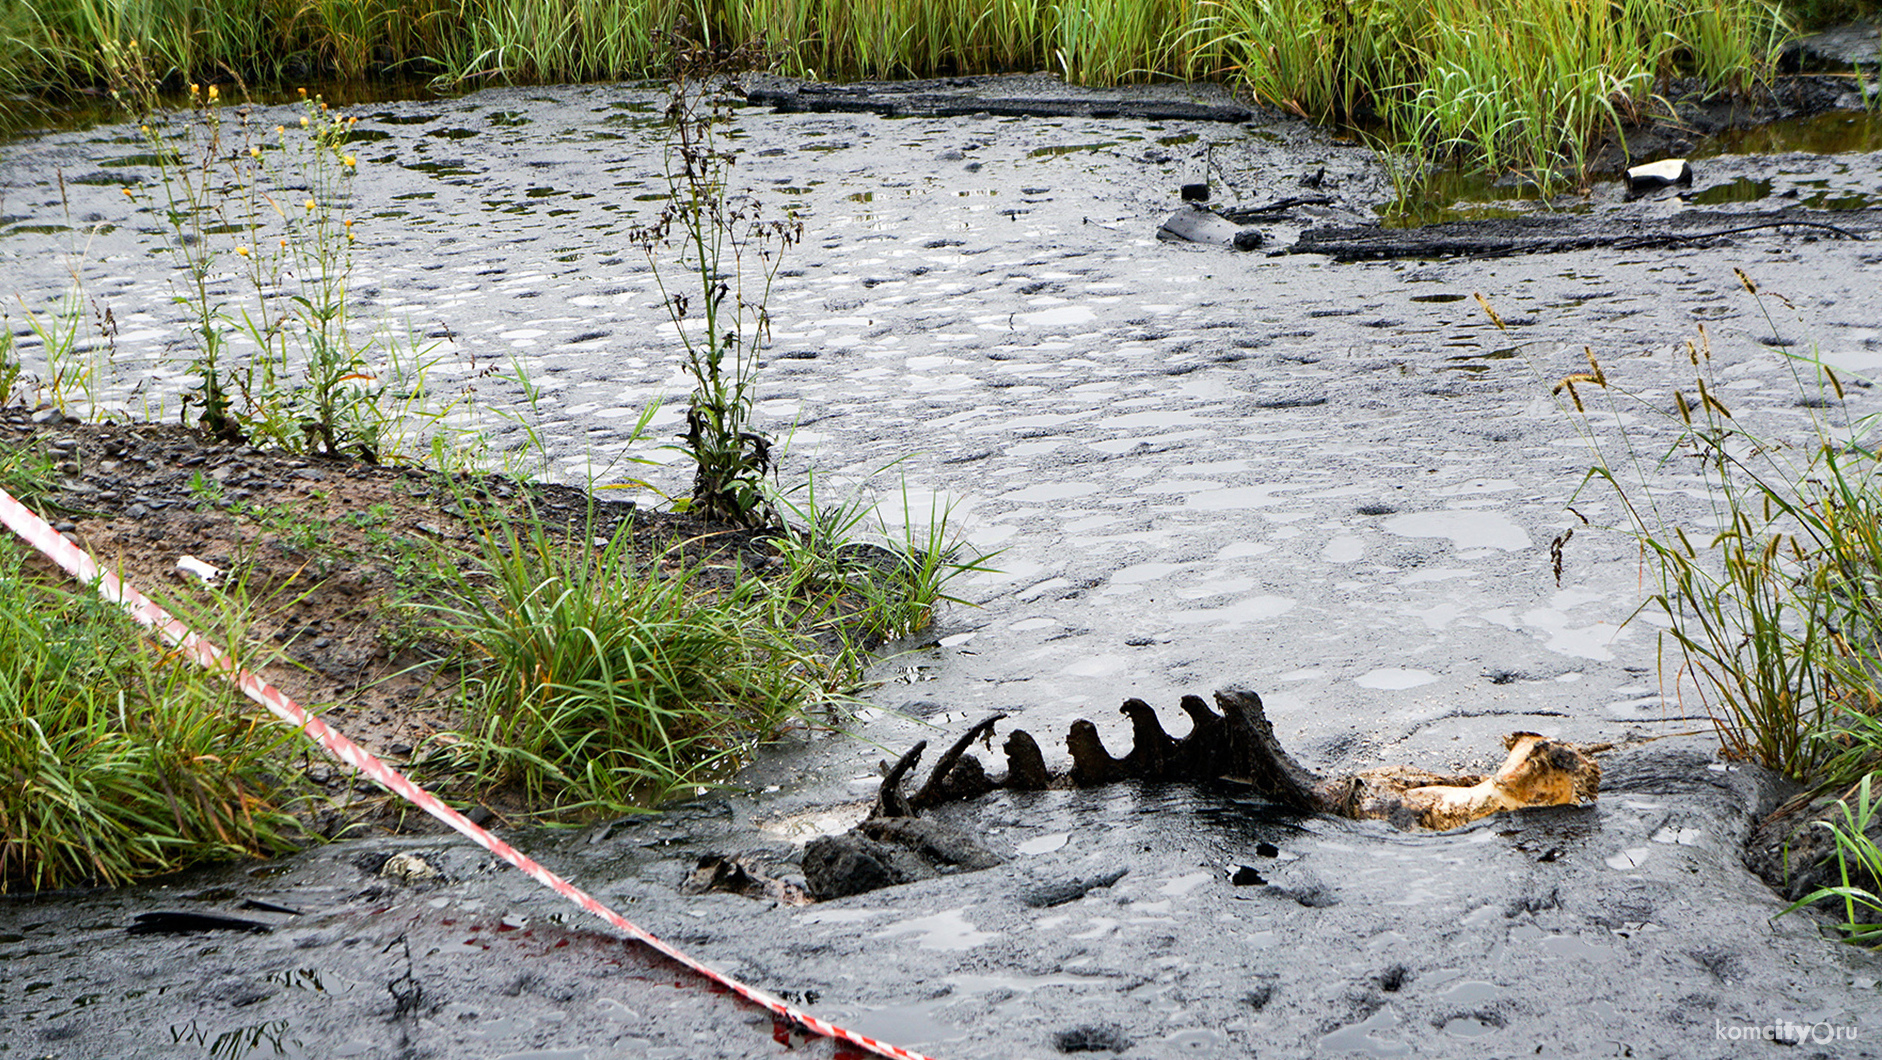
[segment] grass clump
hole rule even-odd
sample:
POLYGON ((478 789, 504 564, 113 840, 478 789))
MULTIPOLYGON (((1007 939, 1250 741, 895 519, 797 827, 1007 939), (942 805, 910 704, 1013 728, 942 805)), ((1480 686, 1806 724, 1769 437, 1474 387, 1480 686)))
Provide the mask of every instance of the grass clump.
POLYGON ((142 641, 119 610, 91 595, 71 593, 38 580, 18 547, 0 543, 0 778, 0 891, 21 888, 36 891, 90 884, 117 884, 214 859, 277 854, 293 848, 300 831, 286 808, 277 752, 290 733, 243 707, 237 692, 190 662, 159 651, 142 641))
POLYGON ((1875 773, 1865 774, 1848 796, 1836 802, 1841 819, 1814 823, 1830 832, 1835 840, 1840 884, 1812 892, 1785 909, 1784 914, 1825 901, 1841 903, 1843 920, 1838 927, 1848 942, 1882 948, 1882 847, 1872 838, 1882 807, 1882 802, 1871 791, 1875 773))
POLYGON ((1224 66, 1262 98, 1316 120, 1379 121, 1389 144, 1411 153, 1414 172, 1438 161, 1457 160, 1490 170, 1519 170, 1548 185, 1583 176, 1591 149, 1602 136, 1622 137, 1624 124, 1652 111, 1674 76, 1693 76, 1708 90, 1745 89, 1770 77, 1788 32, 1778 7, 1759 0, 1627 0, 1593 3, 1535 0, 1493 4, 1480 0, 1368 0, 1212 0, 1213 14, 1203 27, 1224 66))
POLYGON ((429 619, 462 679, 467 726, 441 742, 437 762, 489 789, 515 793, 526 806, 556 816, 626 811, 726 781, 759 744, 789 729, 827 724, 846 693, 863 685, 874 651, 886 641, 927 627, 952 578, 985 568, 984 557, 965 557, 948 536, 945 510, 931 527, 867 529, 878 509, 861 491, 839 504, 818 504, 813 475, 802 490, 776 500, 798 525, 760 529, 693 522, 698 537, 665 541, 630 518, 598 537, 593 511, 588 525, 553 531, 528 512, 515 519, 482 507, 467 552, 438 551, 424 593, 410 604, 429 619))
POLYGON ((900 483, 900 522, 894 526, 882 513, 882 503, 868 483, 840 500, 818 499, 817 476, 811 473, 800 488, 775 496, 774 505, 787 526, 772 538, 785 571, 777 590, 797 616, 797 624, 831 646, 839 659, 853 660, 852 669, 859 675, 868 652, 885 641, 905 637, 930 627, 938 604, 967 602, 946 592, 948 584, 964 574, 988 571, 992 556, 968 553, 949 531, 951 511, 936 501, 930 505, 926 523, 918 522, 906 481, 900 483))
POLYGON ((709 589, 699 567, 675 555, 643 565, 632 548, 633 527, 626 523, 597 549, 552 536, 539 526, 490 525, 480 530, 478 551, 461 566, 451 602, 437 606, 437 615, 466 651, 469 737, 454 745, 452 756, 468 760, 483 783, 520 788, 530 805, 556 811, 621 810, 727 777, 755 745, 804 715, 822 696, 815 646, 791 631, 758 583, 747 580, 709 589))
MULTIPOLYGON (((1641 608, 1663 625, 1672 650, 1661 663, 1676 698, 1692 695, 1714 724, 1724 758, 1758 764, 1805 784, 1813 796, 1842 790, 1841 821, 1817 821, 1834 835, 1842 881, 1803 898, 1792 909, 1834 898, 1843 904, 1845 934, 1851 941, 1882 942, 1882 928, 1863 919, 1881 910, 1882 858, 1876 852, 1871 784, 1882 763, 1882 450, 1876 447, 1877 417, 1851 415, 1843 379, 1815 356, 1787 355, 1809 426, 1785 437, 1758 433, 1726 404, 1704 326, 1682 351, 1692 381, 1667 393, 1630 391, 1588 350, 1587 369, 1562 376, 1553 387, 1581 418, 1598 457, 1582 485, 1604 485, 1619 502, 1624 525, 1658 575, 1658 589, 1641 608), (1623 427, 1618 445, 1601 443, 1596 426, 1604 421, 1623 427), (1649 433, 1660 433, 1665 444, 1644 449, 1649 433), (1603 393, 1606 407, 1589 407, 1603 393)), ((1779 295, 1763 293, 1742 269, 1734 272, 1776 332, 1767 299, 1791 305, 1779 295)))
POLYGON ((0 445, 0 487, 22 504, 30 508, 41 509, 57 490, 57 478, 53 459, 46 451, 23 445, 0 445))
MULTIPOLYGON (((1669 441, 1657 452, 1638 449, 1639 429, 1623 434, 1619 450, 1600 447, 1586 482, 1605 484, 1620 503, 1629 531, 1658 570, 1660 587, 1645 606, 1663 622, 1680 661, 1672 674, 1675 695, 1694 695, 1715 725, 1726 757, 1756 763, 1803 782, 1829 787, 1849 784, 1882 763, 1882 754, 1849 753, 1849 742, 1832 737, 1853 719, 1873 719, 1882 708, 1882 529, 1882 454, 1871 443, 1873 419, 1849 419, 1842 380, 1817 359, 1792 356, 1789 362, 1810 417, 1809 433, 1792 438, 1764 436, 1739 420, 1725 403, 1704 327, 1680 352, 1692 372, 1691 383, 1668 394, 1630 392, 1588 352, 1588 371, 1563 376, 1555 385, 1594 432, 1594 421, 1633 412, 1669 431, 1669 441), (1609 394, 1612 408, 1588 410, 1597 390, 1609 394), (1684 504, 1693 494, 1703 499, 1696 510, 1684 504)), ((1754 283, 1740 271, 1742 287, 1765 305, 1754 283)))

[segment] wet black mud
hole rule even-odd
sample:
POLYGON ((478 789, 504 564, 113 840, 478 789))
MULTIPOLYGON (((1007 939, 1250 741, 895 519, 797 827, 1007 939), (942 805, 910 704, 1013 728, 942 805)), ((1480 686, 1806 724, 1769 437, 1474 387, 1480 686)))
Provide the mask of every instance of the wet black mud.
MULTIPOLYGON (((1805 1037, 1799 1056, 1872 1056, 1874 959, 1826 944, 1806 919, 1769 920, 1775 900, 1736 864, 1750 813, 1773 797, 1766 781, 1691 753, 1643 749, 1609 759, 1609 786, 1597 807, 1524 812, 1442 835, 1407 835, 1380 823, 1297 816, 1225 791, 1132 783, 1100 791, 1002 792, 957 813, 1008 859, 998 866, 805 908, 729 895, 684 895, 681 884, 700 852, 727 848, 788 865, 788 841, 753 841, 802 800, 737 798, 535 841, 535 854, 578 875, 607 902, 734 975, 782 993, 849 1027, 943 1057, 1052 1057, 1104 1026, 1118 1055, 1403 1056, 1511 1055, 1720 1057, 1742 1048, 1753 1028, 1788 1024, 1805 1037)), ((831 1056, 828 1042, 790 1050, 772 1043, 772 1019, 626 943, 462 842, 380 840, 319 850, 275 866, 233 867, 115 893, 6 900, 0 985, 12 1014, 3 1041, 17 1056, 479 1056, 525 1058, 831 1056), (157 909, 235 917, 270 931, 134 934, 133 917, 157 909), (389 854, 416 854, 441 875, 406 881, 379 874, 389 854)))
MULTIPOLYGON (((1705 735, 1670 739, 1606 760, 1598 805, 1494 818, 1454 833, 1407 835, 1384 824, 1289 814, 1230 792, 1136 781, 1090 790, 997 793, 935 814, 980 838, 1004 863, 805 908, 682 889, 708 853, 794 876, 806 842, 860 821, 890 753, 925 737, 942 745, 990 712, 1042 733, 1091 716, 1113 748, 1130 742, 1112 704, 1235 684, 1259 688, 1285 745, 1330 770, 1409 761, 1468 773, 1513 728, 1584 744, 1704 728, 1689 691, 1661 685, 1654 629, 1624 622, 1651 588, 1609 496, 1572 497, 1591 459, 1584 434, 1653 451, 1671 432, 1648 415, 1580 420, 1550 400, 1549 383, 1586 366, 1585 346, 1636 393, 1689 385, 1684 343, 1706 325, 1724 403, 1771 438, 1809 439, 1813 416, 1875 411, 1865 378, 1882 371, 1882 245, 1786 225, 1696 242, 1344 263, 1323 254, 1265 255, 1156 240, 1184 185, 1207 181, 1225 211, 1303 199, 1259 225, 1275 249, 1313 230, 1359 228, 1393 193, 1384 165, 1363 146, 1293 122, 783 114, 753 106, 737 119, 738 178, 801 213, 810 236, 778 278, 758 413, 789 445, 786 477, 812 466, 836 496, 898 459, 883 509, 897 521, 953 506, 949 527, 998 560, 954 589, 971 601, 883 666, 852 734, 780 745, 741 778, 751 791, 572 834, 521 835, 535 853, 659 936, 822 1015, 942 1057, 1627 1055, 1707 1058, 1766 1050, 1765 1031, 1831 1036, 1795 1056, 1877 1055, 1877 958, 1829 943, 1740 863, 1748 823, 1774 796, 1759 776, 1714 761, 1705 735), (1846 413, 1799 389, 1788 354, 1816 350, 1850 380, 1846 413), (1735 266, 1789 303, 1758 302, 1737 283, 1735 266), (1476 308, 1479 291, 1499 308, 1507 333, 1476 308)), ((0 1056, 488 1056, 535 1060, 831 1054, 828 1042, 786 1052, 766 1016, 648 959, 461 842, 360 838, 266 866, 232 866, 114 893, 0 901, 0 1056), (202 912, 270 923, 271 933, 130 934, 140 913, 202 912), (387 879, 364 867, 410 851, 438 866, 442 879, 387 879)), ((672 456, 626 430, 647 402, 664 398, 654 431, 673 434, 683 393, 651 275, 625 234, 659 206, 658 98, 642 88, 583 85, 364 107, 358 195, 361 305, 431 344, 437 391, 473 387, 520 418, 486 420, 494 444, 554 480, 615 485, 672 456), (490 365, 509 362, 542 385, 536 403, 505 393, 490 365)), ((77 269, 120 324, 115 346, 91 349, 100 410, 173 419, 189 376, 164 259, 119 189, 148 176, 129 129, 103 126, 6 143, 0 269, 28 306, 47 307, 77 269)), ((1882 193, 1882 154, 1861 151, 1700 158, 1693 185, 1631 200, 1612 183, 1570 202, 1477 204, 1471 209, 1609 212, 1671 229, 1689 208, 1710 224, 1761 225, 1770 210, 1864 233, 1882 193)), ((1674 506, 1696 485, 1674 464, 1655 483, 1674 506)), ((29 359, 37 338, 18 318, 10 326, 29 359)))

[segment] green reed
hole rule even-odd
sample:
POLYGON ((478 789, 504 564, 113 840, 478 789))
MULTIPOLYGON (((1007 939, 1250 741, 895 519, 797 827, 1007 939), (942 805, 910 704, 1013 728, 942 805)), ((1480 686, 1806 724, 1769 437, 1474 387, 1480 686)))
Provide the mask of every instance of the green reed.
POLYGON ((1546 186, 1583 177, 1590 150, 1603 137, 1621 137, 1626 123, 1654 111, 1673 76, 1694 75, 1709 89, 1745 89, 1769 77, 1788 32, 1777 8, 1758 0, 1529 0, 1495 4, 1482 0, 1367 0, 1212 0, 1213 14, 1204 28, 1227 71, 1269 102, 1316 120, 1382 120, 1388 142, 1411 153, 1418 167, 1455 159, 1488 169, 1524 171, 1546 186))
POLYGON ((671 57, 661 35, 680 24, 696 26, 695 43, 721 47, 757 40, 785 73, 833 80, 1043 70, 1089 85, 1195 76, 1224 78, 1268 102, 1320 120, 1383 121, 1387 139, 1427 163, 1451 158, 1534 173, 1546 184, 1580 173, 1594 139, 1619 132, 1622 121, 1651 109, 1672 76, 1691 75, 1709 89, 1741 89, 1767 78, 1788 32, 1779 8, 1765 0, 1060 0, 736 0, 710 5, 684 0, 165 0, 130 5, 108 0, 0 0, 0 87, 73 91, 110 81, 113 49, 137 39, 161 71, 183 80, 276 80, 285 72, 323 71, 350 77, 381 69, 421 71, 449 84, 604 80, 658 76, 671 57))
MULTIPOLYGON (((1660 583, 1642 607, 1664 625, 1663 674, 1669 695, 1694 698, 1713 722, 1726 757, 1759 764, 1816 787, 1847 787, 1882 762, 1882 621, 1882 455, 1871 442, 1879 421, 1850 415, 1838 373, 1812 356, 1793 356, 1790 365, 1803 407, 1812 410, 1809 434, 1796 438, 1765 436, 1737 416, 1724 399, 1704 326, 1684 350, 1690 381, 1669 393, 1631 391, 1588 351, 1588 370, 1567 375, 1553 389, 1574 407, 1597 458, 1582 487, 1601 486, 1618 502, 1623 531, 1633 537, 1660 583), (1596 416, 1657 425, 1671 440, 1648 444, 1653 427, 1626 428, 1615 440, 1602 440, 1593 424, 1596 416)), ((1770 321, 1769 298, 1743 271, 1735 270, 1742 286, 1770 321)))

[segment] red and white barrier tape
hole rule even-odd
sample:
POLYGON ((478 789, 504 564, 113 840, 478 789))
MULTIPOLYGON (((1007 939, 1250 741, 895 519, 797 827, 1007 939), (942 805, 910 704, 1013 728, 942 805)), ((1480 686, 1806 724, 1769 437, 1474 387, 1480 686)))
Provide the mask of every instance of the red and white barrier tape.
POLYGON ((231 680, 248 696, 288 723, 295 725, 326 750, 546 886, 636 940, 752 1002, 819 1035, 845 1041, 892 1060, 929 1060, 922 1054, 876 1040, 812 1016, 767 993, 737 981, 650 934, 482 828, 294 703, 290 698, 232 660, 226 654, 109 571, 101 569, 91 557, 0 488, 0 521, 86 586, 96 583, 103 598, 124 608, 136 621, 206 668, 231 680))

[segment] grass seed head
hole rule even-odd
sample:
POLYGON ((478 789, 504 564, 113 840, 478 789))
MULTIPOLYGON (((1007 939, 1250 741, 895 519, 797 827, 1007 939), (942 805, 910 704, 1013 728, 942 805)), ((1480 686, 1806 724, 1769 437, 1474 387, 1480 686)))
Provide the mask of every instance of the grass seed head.
POLYGON ((1508 331, 1507 325, 1487 299, 1479 292, 1472 292, 1475 298, 1493 324, 1503 331, 1508 331))

